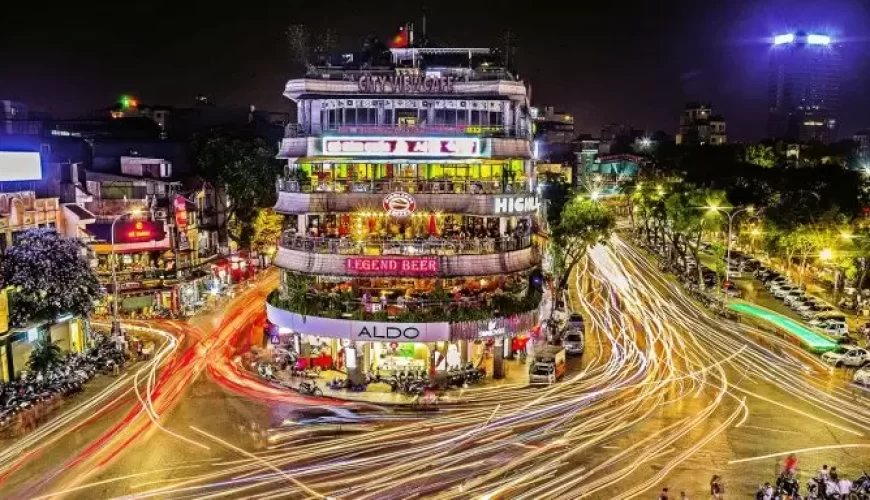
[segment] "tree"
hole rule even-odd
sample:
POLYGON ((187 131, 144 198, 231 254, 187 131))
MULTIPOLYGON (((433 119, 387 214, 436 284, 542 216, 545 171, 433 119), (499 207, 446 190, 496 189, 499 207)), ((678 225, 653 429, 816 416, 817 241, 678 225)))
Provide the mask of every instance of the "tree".
POLYGON ((64 314, 86 315, 93 309, 94 303, 100 295, 98 281, 85 256, 87 251, 85 245, 76 239, 62 237, 56 231, 47 229, 32 229, 21 233, 17 243, 6 250, 0 269, 3 287, 10 287, 10 321, 17 326, 22 326, 31 321, 51 321, 64 314))
POLYGON ((558 279, 557 295, 566 288, 568 280, 573 269, 586 254, 587 249, 591 246, 605 243, 615 228, 615 219, 608 209, 599 203, 584 197, 577 196, 567 203, 562 211, 561 218, 552 231, 552 240, 555 257, 554 261, 558 279))
POLYGON ((273 206, 276 200, 275 182, 282 169, 282 163, 275 159, 276 149, 262 138, 245 129, 229 129, 215 129, 202 136, 195 137, 192 146, 195 164, 199 174, 214 184, 224 186, 230 200, 229 209, 230 223, 239 227, 230 233, 241 247, 249 247, 255 235, 254 224, 259 209, 273 206))
POLYGON ((62 355, 62 351, 60 347, 50 339, 40 339, 35 341, 27 363, 29 368, 34 372, 44 372, 53 365, 60 362, 62 355))
POLYGON ((745 152, 745 161, 760 167, 767 168, 775 167, 776 159, 775 153, 772 146, 761 144, 754 144, 746 147, 745 152))
POLYGON ((309 48, 310 42, 310 37, 308 32, 306 26, 302 24, 288 26, 286 33, 290 50, 296 62, 306 68, 309 63, 310 52, 309 48))
POLYGON ((251 249, 261 253, 266 253, 270 249, 275 247, 281 235, 283 227, 283 216, 277 214, 271 209, 259 209, 253 224, 254 233, 251 243, 251 249))

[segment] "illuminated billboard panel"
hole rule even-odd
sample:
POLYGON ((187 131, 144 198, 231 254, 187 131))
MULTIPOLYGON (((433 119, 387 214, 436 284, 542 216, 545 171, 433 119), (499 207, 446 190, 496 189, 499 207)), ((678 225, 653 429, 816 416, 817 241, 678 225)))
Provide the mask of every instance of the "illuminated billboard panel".
POLYGON ((42 173, 40 155, 38 152, 24 152, 0 151, 0 182, 5 181, 30 181, 42 179, 42 173))
POLYGON ((469 138, 465 137, 449 138, 425 137, 374 137, 335 136, 323 137, 321 147, 323 154, 339 156, 434 157, 478 157, 482 156, 481 142, 479 138, 469 138))

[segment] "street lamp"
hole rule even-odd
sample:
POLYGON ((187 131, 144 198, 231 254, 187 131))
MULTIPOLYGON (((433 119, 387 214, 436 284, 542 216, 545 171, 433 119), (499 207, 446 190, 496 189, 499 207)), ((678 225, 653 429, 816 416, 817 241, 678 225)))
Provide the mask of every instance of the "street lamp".
POLYGON ((120 336, 121 332, 119 314, 118 299, 118 283, 116 269, 115 236, 115 224, 120 220, 127 216, 136 217, 141 214, 141 210, 137 209, 118 215, 113 221, 110 229, 111 237, 111 266, 113 287, 112 320, 112 334, 116 336, 120 336))
POLYGON ((833 260, 834 254, 833 250, 829 248, 824 248, 826 249, 821 250, 819 254, 819 258, 822 260, 827 261, 833 260))
POLYGON ((593 201, 598 201, 601 197, 601 195, 600 191, 596 190, 595 190, 590 193, 590 199, 593 201))
POLYGON ((709 213, 717 212, 725 214, 728 218, 728 231, 726 247, 726 255, 725 278, 726 281, 730 281, 729 266, 730 268, 730 256, 732 240, 733 222, 737 214, 744 212, 751 214, 755 212, 754 207, 747 207, 729 211, 728 208, 720 207, 716 205, 707 206, 709 213))

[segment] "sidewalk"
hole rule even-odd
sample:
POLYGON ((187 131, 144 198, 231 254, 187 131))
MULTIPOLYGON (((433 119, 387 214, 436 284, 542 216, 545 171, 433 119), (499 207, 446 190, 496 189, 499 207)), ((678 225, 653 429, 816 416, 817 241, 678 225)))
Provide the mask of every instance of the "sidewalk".
MULTIPOLYGON (((336 371, 325 371, 321 377, 314 379, 299 377, 291 377, 288 370, 274 372, 279 384, 295 391, 301 381, 312 381, 322 390, 325 397, 357 402, 387 405, 410 405, 416 401, 418 397, 398 392, 392 392, 389 385, 385 383, 374 383, 369 385, 366 391, 360 392, 355 392, 344 390, 333 390, 327 387, 327 383, 335 378, 344 379, 346 374, 336 371)), ((504 363, 505 369, 505 378, 496 380, 488 377, 480 384, 472 385, 467 388, 457 388, 439 391, 439 403, 461 403, 465 394, 511 385, 528 386, 528 362, 522 363, 518 359, 512 360, 506 359, 504 363)), ((490 374, 491 370, 486 371, 490 374)))

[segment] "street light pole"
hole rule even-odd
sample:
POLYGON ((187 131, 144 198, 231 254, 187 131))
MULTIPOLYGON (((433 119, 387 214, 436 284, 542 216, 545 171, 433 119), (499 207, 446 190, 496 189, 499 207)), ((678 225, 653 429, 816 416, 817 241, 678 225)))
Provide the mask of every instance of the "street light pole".
POLYGON ((754 211, 753 207, 740 208, 729 212, 723 208, 719 207, 713 206, 711 210, 725 214, 728 218, 728 230, 726 246, 726 255, 725 278, 726 282, 730 281, 730 275, 729 271, 730 263, 730 258, 733 230, 733 223, 736 215, 742 212, 748 212, 750 213, 754 211))

